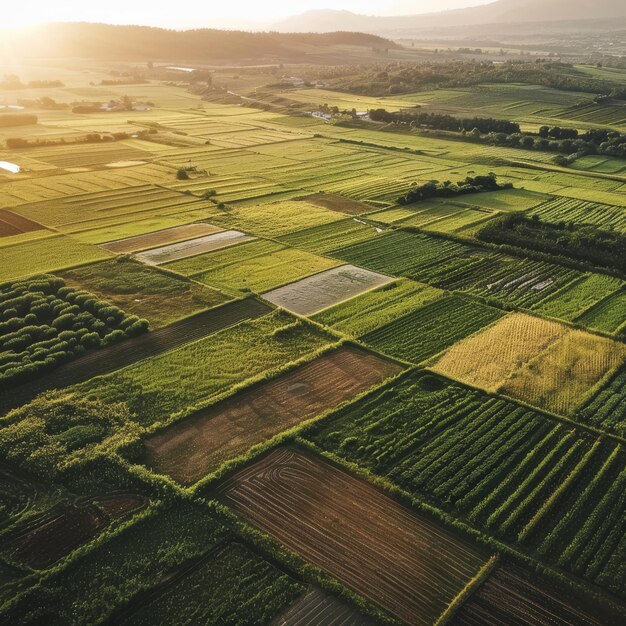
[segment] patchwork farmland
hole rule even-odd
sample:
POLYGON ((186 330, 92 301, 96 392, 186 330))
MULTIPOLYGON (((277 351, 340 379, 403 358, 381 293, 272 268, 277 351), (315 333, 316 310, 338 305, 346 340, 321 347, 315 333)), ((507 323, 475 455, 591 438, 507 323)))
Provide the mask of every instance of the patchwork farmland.
POLYGON ((298 41, 300 62, 279 67, 280 52, 255 66, 170 60, 128 64, 58 59, 51 67, 31 66, 21 88, 0 87, 0 623, 50 626, 248 624, 275 626, 354 625, 563 626, 623 624, 626 619, 626 173, 622 95, 626 77, 621 68, 543 59, 547 52, 485 49, 482 54, 399 44, 322 46, 298 41), (61 86, 38 81, 57 71, 61 86))

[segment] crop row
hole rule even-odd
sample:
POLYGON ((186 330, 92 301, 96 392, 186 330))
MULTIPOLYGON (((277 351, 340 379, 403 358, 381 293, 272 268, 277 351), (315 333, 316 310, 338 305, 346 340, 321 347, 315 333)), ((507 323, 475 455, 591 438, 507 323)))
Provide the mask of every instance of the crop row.
POLYGON ((538 215, 543 221, 554 222, 572 222, 582 224, 593 224, 601 228, 610 229, 612 228, 621 232, 626 232, 626 208, 564 197, 559 197, 530 210, 529 214, 538 215))
POLYGON ((336 417, 317 427, 309 436, 318 444, 387 477, 410 493, 424 497, 468 520, 486 532, 517 544, 530 552, 538 551, 546 561, 569 570, 618 594, 624 594, 624 533, 626 529, 624 487, 626 476, 626 454, 621 445, 591 438, 522 406, 436 378, 429 374, 415 374, 339 412, 336 417))
POLYGON ((426 305, 362 337, 363 341, 388 354, 418 363, 500 318, 504 314, 497 309, 475 302, 465 300, 458 296, 448 296, 426 305))
POLYGON ((612 378, 609 382, 590 398, 576 413, 576 417, 579 421, 592 424, 600 428, 616 432, 622 436, 626 437, 626 368, 622 367, 612 378))

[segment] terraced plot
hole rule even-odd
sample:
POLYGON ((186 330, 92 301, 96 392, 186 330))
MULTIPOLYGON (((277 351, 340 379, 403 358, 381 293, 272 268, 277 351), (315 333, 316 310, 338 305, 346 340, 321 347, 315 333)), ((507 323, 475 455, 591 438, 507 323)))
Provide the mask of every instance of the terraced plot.
POLYGON ((114 521, 140 509, 147 504, 142 496, 129 494, 123 498, 119 495, 113 496, 116 506, 110 507, 108 497, 80 505, 66 503, 35 519, 31 519, 25 524, 20 525, 4 535, 0 543, 0 551, 14 562, 20 563, 36 569, 43 569, 53 564, 96 536, 114 521))
POLYGON ((567 328, 561 324, 519 313, 514 313, 506 316, 484 331, 458 342, 432 363, 431 369, 444 375, 490 391, 496 391, 511 374, 527 363, 568 332, 567 328))
POLYGON ((192 484, 227 460, 247 451, 250 447, 344 402, 400 371, 398 366, 372 355, 350 348, 342 348, 335 352, 317 359, 277 378, 239 393, 234 397, 188 418, 152 435, 144 442, 145 450, 143 460, 154 472, 167 474, 183 484, 192 484))
POLYGON ((498 391, 502 393, 521 399, 541 408, 561 414, 570 414, 599 381, 626 360, 626 345, 581 331, 574 330, 566 334, 551 345, 536 358, 514 372, 498 391))
POLYGON ((558 566, 623 597, 625 586, 623 535, 626 530, 626 503, 623 496, 626 477, 626 452, 621 444, 602 437, 597 438, 515 403, 461 386, 427 373, 418 372, 397 381, 337 412, 335 416, 314 425, 307 436, 318 445, 387 478, 413 495, 431 501, 487 533, 515 542, 519 549, 537 554, 541 560, 558 566))
POLYGON ((343 265, 311 276, 263 294, 264 299, 276 305, 301 315, 310 315, 367 291, 393 281, 390 277, 350 265, 343 265))
POLYGON ((184 319, 171 325, 98 351, 92 352, 64 365, 34 381, 15 386, 4 392, 0 398, 0 410, 6 410, 26 403, 43 391, 77 384, 96 376, 101 376, 117 369, 125 367, 197 340, 219 330, 242 321, 256 318, 269 312, 268 306, 256 300, 247 299, 236 301, 184 319))
POLYGON ((386 353, 415 363, 419 363, 461 339, 475 332, 502 317, 503 313, 497 309, 463 299, 457 296, 450 296, 437 300, 399 318, 382 327, 363 336, 362 341, 386 353))
POLYGON ((606 384, 601 386, 575 413, 575 418, 584 423, 589 423, 599 428, 609 431, 616 432, 623 437, 626 435, 626 368, 622 367, 615 374, 606 384))
POLYGON ((148 425, 157 422, 163 423, 176 416, 204 408, 237 385, 242 385, 262 375, 267 375, 299 359, 310 358, 335 342, 335 338, 315 327, 282 312, 275 312, 251 321, 246 320, 208 336, 204 331, 200 339, 173 350, 71 388, 78 393, 89 395, 107 402, 125 402, 141 424, 148 425))
POLYGON ((318 626, 322 624, 329 626, 335 625, 339 626, 373 626, 374 622, 366 618, 351 606, 316 588, 312 587, 278 618, 277 622, 282 626, 318 626))
POLYGON ((255 293, 262 293, 280 285, 296 281, 311 274, 329 269, 339 264, 336 260, 295 249, 284 247, 265 246, 269 242, 263 242, 259 246, 249 250, 250 254, 239 258, 237 253, 243 251, 242 247, 237 247, 232 254, 220 255, 219 260, 210 258, 217 268, 192 274, 194 279, 207 285, 226 290, 251 291, 255 293), (223 264, 218 265, 222 260, 223 264))
POLYGON ((194 239, 223 230, 208 223, 195 223, 153 232, 124 239, 108 242, 100 246, 116 253, 128 253, 160 246, 184 240, 194 239))
POLYGON ((236 230, 226 230, 220 232, 148 250, 135 254, 135 258, 144 263, 151 265, 159 265, 194 256, 244 242, 252 240, 253 237, 236 230))
POLYGON ((412 513, 378 490, 312 455, 288 448, 280 448, 227 480, 219 489, 219 498, 240 513, 248 520, 340 581, 408 624, 432 624, 451 601, 481 568, 487 559, 477 550, 424 517, 412 513))
POLYGON ((537 626, 600 626, 607 623, 603 617, 597 616, 580 608, 565 597, 545 580, 537 580, 537 576, 514 566, 507 565, 497 569, 461 608, 451 622, 452 626, 497 626, 504 624, 511 626, 524 626, 530 624, 537 626))
POLYGON ((359 337, 391 322, 426 304, 443 296, 442 291, 423 284, 401 279, 365 293, 323 311, 313 316, 313 320, 355 337, 359 337))
POLYGON ((44 229, 44 227, 38 223, 4 209, 0 209, 0 237, 6 237, 22 233, 38 231, 44 229))

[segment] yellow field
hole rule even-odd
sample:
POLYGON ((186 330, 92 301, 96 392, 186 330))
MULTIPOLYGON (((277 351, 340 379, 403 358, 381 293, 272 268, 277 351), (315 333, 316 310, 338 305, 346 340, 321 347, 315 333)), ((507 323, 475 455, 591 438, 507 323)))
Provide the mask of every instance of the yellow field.
POLYGON ((566 334, 567 328, 561 324, 520 313, 513 313, 503 318, 487 329, 456 344, 433 363, 432 369, 439 373, 494 392, 514 372, 537 356, 551 344, 566 334))
POLYGON ((320 225, 344 219, 345 215, 318 206, 304 201, 285 201, 236 209, 212 220, 217 224, 223 224, 261 236, 274 237, 306 228, 320 225))
POLYGON ((585 395, 605 374, 614 369, 626 359, 626 345, 609 339, 597 336, 578 330, 573 330, 555 342, 535 359, 513 374, 510 379, 498 391, 555 413, 570 414, 581 401, 585 395))

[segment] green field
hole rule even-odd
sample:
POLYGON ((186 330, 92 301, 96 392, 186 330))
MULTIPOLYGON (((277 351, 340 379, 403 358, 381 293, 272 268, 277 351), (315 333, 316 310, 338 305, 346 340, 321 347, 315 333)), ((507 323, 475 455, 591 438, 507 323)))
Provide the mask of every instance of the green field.
MULTIPOLYGON (((626 242, 626 128, 624 44, 612 30, 509 40, 505 31, 479 52, 465 39, 387 41, 360 33, 296 34, 194 31, 195 50, 180 58, 176 42, 192 35, 173 29, 157 53, 132 52, 163 32, 147 28, 126 44, 109 35, 89 39, 95 50, 104 42, 114 60, 55 57, 22 59, 17 47, 0 67, 0 165, 0 230, 0 624, 32 625, 346 625, 621 624, 626 620, 626 279, 621 243, 626 242), (487 237, 502 224, 512 225, 508 238, 487 237)), ((87 39, 58 36, 69 51, 87 39)), ((51 43, 42 37, 27 44, 35 50, 51 43)))

